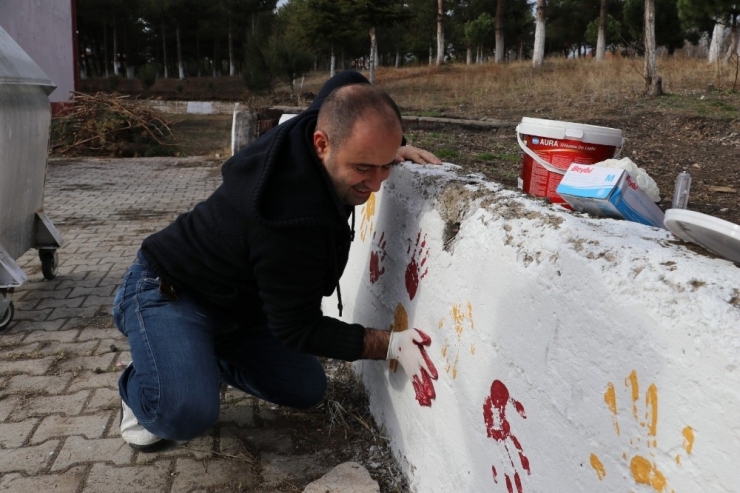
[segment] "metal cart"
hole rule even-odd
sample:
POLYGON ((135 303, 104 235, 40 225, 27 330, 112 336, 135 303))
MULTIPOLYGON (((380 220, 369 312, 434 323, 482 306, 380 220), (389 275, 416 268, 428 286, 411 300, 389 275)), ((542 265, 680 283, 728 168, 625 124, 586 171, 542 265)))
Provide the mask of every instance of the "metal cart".
POLYGON ((58 261, 57 249, 64 246, 64 241, 43 210, 43 199, 51 115, 48 95, 56 87, 21 47, 0 26, 0 331, 7 329, 14 316, 12 297, 13 290, 23 284, 27 278, 15 260, 32 248, 38 249, 43 275, 47 280, 56 277, 58 261))

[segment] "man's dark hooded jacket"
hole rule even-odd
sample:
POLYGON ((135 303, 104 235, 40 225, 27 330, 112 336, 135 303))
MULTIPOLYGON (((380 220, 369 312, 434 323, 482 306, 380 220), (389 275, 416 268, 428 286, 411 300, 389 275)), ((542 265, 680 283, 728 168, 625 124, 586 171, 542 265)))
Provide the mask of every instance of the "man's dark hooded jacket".
POLYGON ((276 337, 287 346, 315 355, 352 361, 360 358, 365 330, 360 324, 349 324, 322 315, 321 300, 333 292, 346 265, 352 234, 347 222, 353 208, 340 202, 328 176, 313 147, 313 134, 320 104, 332 89, 346 84, 368 82, 357 72, 344 72, 328 82, 308 109, 269 132, 227 161, 222 167, 223 183, 211 196, 163 230, 147 238, 142 245, 142 252, 151 270, 174 286, 176 291, 231 316, 242 330, 267 325, 276 337))

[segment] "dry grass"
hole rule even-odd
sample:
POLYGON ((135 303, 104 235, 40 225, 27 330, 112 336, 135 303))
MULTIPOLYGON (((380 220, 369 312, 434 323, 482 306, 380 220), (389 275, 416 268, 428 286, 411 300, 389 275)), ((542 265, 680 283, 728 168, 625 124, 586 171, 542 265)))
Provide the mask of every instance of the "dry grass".
MULTIPOLYGON (((516 119, 516 114, 553 113, 560 117, 597 118, 617 112, 625 105, 644 101, 643 59, 614 56, 600 63, 590 58, 573 59, 549 58, 541 68, 535 70, 528 61, 497 65, 490 63, 479 65, 447 65, 440 68, 421 67, 405 68, 380 68, 375 82, 388 91, 400 105, 404 113, 425 116, 456 116, 470 118, 486 117, 516 119)), ((663 57, 658 60, 658 71, 663 80, 664 91, 672 96, 684 97, 706 92, 709 83, 736 103, 740 98, 730 93, 733 88, 740 91, 740 82, 735 82, 737 63, 735 59, 727 64, 708 64, 705 60, 677 55, 663 57)), ((327 74, 320 73, 307 79, 305 90, 317 93, 327 74)))

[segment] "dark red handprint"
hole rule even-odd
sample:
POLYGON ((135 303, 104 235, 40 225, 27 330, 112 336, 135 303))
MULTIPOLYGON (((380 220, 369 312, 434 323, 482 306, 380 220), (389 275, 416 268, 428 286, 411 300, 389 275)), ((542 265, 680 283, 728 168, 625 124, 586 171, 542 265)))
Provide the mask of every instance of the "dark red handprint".
POLYGON ((380 238, 376 244, 375 239, 377 231, 373 233, 373 250, 370 255, 370 263, 369 267, 370 271, 370 281, 373 285, 385 271, 385 269, 382 264, 386 257, 386 249, 387 240, 384 239, 384 232, 382 233, 380 238))
POLYGON ((418 329, 414 329, 419 333, 422 338, 421 342, 413 342, 419 349, 423 358, 429 369, 429 373, 422 367, 420 371, 421 378, 416 373, 412 379, 412 384, 415 391, 415 397, 421 406, 431 407, 431 401, 436 398, 436 394, 432 380, 438 380, 438 373, 425 348, 431 344, 431 338, 424 332, 418 329))
MULTIPOLYGON (((523 405, 509 395, 508 389, 500 380, 494 380, 491 386, 490 394, 485 400, 483 407, 483 414, 487 432, 487 436, 503 444, 514 472, 513 479, 508 474, 504 474, 508 492, 513 493, 515 485, 518 493, 522 493, 522 484, 517 468, 512 459, 507 442, 511 442, 517 450, 522 468, 531 475, 529 460, 525 455, 518 439, 511 433, 510 424, 506 418, 506 407, 511 403, 522 418, 527 419, 523 405)), ((498 483, 496 466, 492 466, 492 470, 494 482, 498 483)))
POLYGON ((426 245, 428 240, 425 234, 423 239, 421 229, 417 235, 413 253, 411 251, 411 245, 410 243, 406 254, 411 253, 411 260, 407 266, 405 274, 405 283, 407 291, 411 300, 413 300, 417 292, 420 280, 427 276, 428 270, 425 266, 429 254, 429 250, 426 245))

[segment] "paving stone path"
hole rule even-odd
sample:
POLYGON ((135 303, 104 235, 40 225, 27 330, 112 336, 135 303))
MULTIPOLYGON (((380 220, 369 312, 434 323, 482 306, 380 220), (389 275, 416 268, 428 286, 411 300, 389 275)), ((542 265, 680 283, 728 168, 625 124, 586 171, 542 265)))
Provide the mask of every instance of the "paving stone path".
MULTIPOLYGON (((58 277, 50 281, 43 278, 36 250, 32 250, 17 260, 29 279, 14 293, 15 317, 9 328, 0 335, 0 492, 182 492, 303 491, 301 486, 332 469, 331 452, 306 453, 294 444, 288 430, 281 425, 277 408, 232 390, 225 392, 222 413, 216 426, 202 437, 153 455, 135 452, 120 439, 117 382, 121 368, 130 360, 127 343, 111 322, 110 311, 114 293, 142 240, 209 195, 220 183, 219 163, 207 164, 195 158, 154 158, 146 159, 108 159, 54 160, 48 165, 44 209, 68 243, 59 253, 58 277)), ((372 485, 359 491, 379 491, 372 485)))

